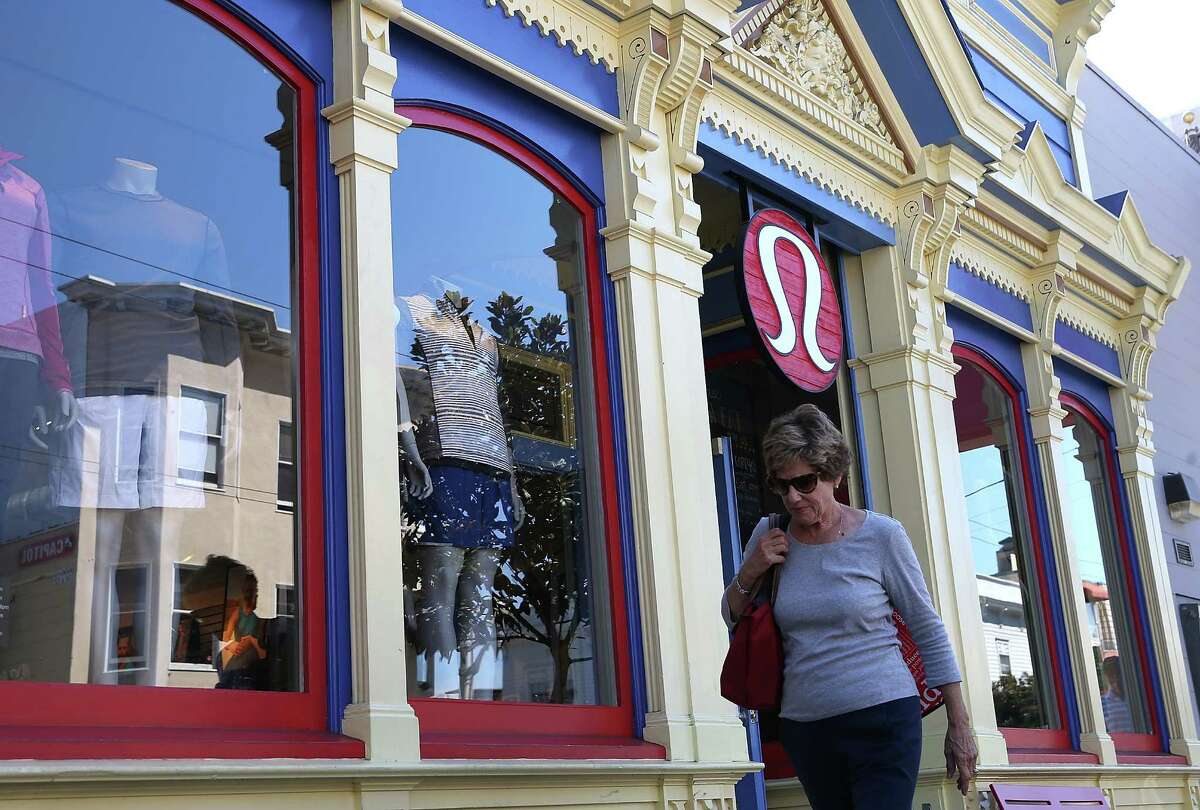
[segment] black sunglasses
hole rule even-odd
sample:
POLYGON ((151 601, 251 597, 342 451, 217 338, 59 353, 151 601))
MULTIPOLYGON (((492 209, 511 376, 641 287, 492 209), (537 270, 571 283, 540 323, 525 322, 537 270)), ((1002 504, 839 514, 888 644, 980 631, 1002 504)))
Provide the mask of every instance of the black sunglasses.
POLYGON ((775 494, 781 497, 785 496, 789 488, 795 489, 799 494, 808 494, 814 491, 820 480, 820 476, 817 472, 788 479, 783 479, 772 476, 768 481, 768 488, 775 494))

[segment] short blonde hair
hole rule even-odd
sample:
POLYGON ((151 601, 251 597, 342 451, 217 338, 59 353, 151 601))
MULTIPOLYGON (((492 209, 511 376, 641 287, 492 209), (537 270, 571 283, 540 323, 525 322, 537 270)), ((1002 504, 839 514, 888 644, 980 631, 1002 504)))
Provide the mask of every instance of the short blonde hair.
POLYGON ((825 480, 836 481, 845 475, 851 464, 851 451, 843 435, 826 415, 813 404, 804 404, 773 419, 763 440, 763 454, 768 474, 773 475, 779 470, 798 461, 808 465, 825 480))

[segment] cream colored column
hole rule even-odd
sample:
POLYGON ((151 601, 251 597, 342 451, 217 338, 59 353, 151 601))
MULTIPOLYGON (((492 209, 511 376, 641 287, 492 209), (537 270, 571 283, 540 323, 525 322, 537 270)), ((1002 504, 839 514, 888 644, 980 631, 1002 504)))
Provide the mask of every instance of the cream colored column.
POLYGON ((653 9, 637 15, 623 24, 621 79, 622 112, 628 132, 605 140, 608 269, 615 286, 627 422, 648 697, 645 739, 666 746, 670 759, 678 761, 745 761, 745 735, 734 707, 719 696, 719 670, 727 644, 717 607, 723 588, 698 303, 703 288, 701 270, 708 258, 695 235, 700 215, 691 194, 691 177, 703 164, 694 153, 701 99, 711 86, 711 48, 721 32, 687 13, 669 19, 653 9))
MULTIPOLYGON (((915 181, 905 190, 900 210, 897 248, 879 248, 861 255, 866 324, 855 324, 860 355, 854 366, 866 420, 878 418, 878 426, 864 425, 868 441, 881 443, 872 453, 872 488, 876 508, 894 515, 908 529, 935 603, 956 653, 964 679, 962 687, 979 748, 981 765, 1007 765, 1007 747, 996 726, 986 659, 981 641, 982 627, 953 414, 955 364, 951 352, 953 335, 946 322, 945 305, 950 250, 960 233, 959 216, 977 192, 983 167, 955 147, 926 148, 915 181)), ((946 726, 946 712, 933 713, 925 722, 922 770, 944 769, 942 747, 946 726)), ((917 799, 938 808, 962 806, 946 782, 938 788, 923 788, 917 799)))
POLYGON ((1083 243, 1063 231, 1053 232, 1045 257, 1046 262, 1033 280, 1031 304, 1035 330, 1040 343, 1022 345, 1022 354, 1033 436, 1043 487, 1051 541, 1058 577, 1055 583, 1063 609, 1063 620, 1067 635, 1067 651, 1080 720, 1080 748, 1096 755, 1102 765, 1116 765, 1116 754, 1114 744, 1105 727, 1091 642, 1078 555, 1065 505, 1070 502, 1061 457, 1065 412, 1059 401, 1061 386, 1053 367, 1054 334, 1058 311, 1065 296, 1065 278, 1075 267, 1075 258, 1083 243))
POLYGON ((390 175, 397 165, 397 136, 410 122, 394 113, 392 93, 397 67, 388 47, 389 20, 360 6, 356 0, 339 0, 333 4, 335 45, 336 103, 323 111, 330 124, 330 149, 340 192, 344 327, 346 428, 353 677, 353 696, 343 720, 343 732, 365 741, 370 759, 394 761, 419 760, 418 722, 407 700, 403 629, 400 485, 395 442, 397 418, 394 379, 390 175))
MULTIPOLYGON (((1163 696, 1170 749, 1175 754, 1186 757, 1192 766, 1200 765, 1200 742, 1197 737, 1186 667, 1170 581, 1155 492, 1153 429, 1145 408, 1151 396, 1146 388, 1149 363, 1156 345, 1156 333, 1162 324, 1162 312, 1170 301, 1155 301, 1150 291, 1143 287, 1141 298, 1134 304, 1141 312, 1123 323, 1121 333, 1121 364, 1126 387, 1112 391, 1120 467, 1129 507, 1140 577, 1145 592, 1147 619, 1159 672, 1159 687, 1163 696)), ((1180 260, 1185 274, 1187 260, 1180 260)))

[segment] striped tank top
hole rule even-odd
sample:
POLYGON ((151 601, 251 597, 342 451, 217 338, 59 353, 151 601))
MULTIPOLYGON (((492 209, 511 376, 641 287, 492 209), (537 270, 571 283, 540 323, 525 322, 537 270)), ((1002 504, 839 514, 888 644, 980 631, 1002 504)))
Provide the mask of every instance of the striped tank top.
POLYGON ((496 340, 475 320, 463 317, 445 297, 434 301, 423 295, 402 298, 412 316, 415 338, 422 356, 417 361, 422 377, 427 376, 432 402, 425 402, 419 391, 409 391, 417 431, 418 448, 426 461, 461 460, 511 473, 513 467, 498 397, 499 354, 496 340))

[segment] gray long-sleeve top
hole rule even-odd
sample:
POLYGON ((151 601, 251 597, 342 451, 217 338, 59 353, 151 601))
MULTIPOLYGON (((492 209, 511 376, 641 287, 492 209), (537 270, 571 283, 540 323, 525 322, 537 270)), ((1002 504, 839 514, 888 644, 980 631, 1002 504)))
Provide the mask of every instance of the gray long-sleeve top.
MULTIPOLYGON (((782 569, 773 613, 784 641, 784 682, 781 717, 802 722, 822 719, 918 694, 912 677, 903 660, 891 615, 894 608, 903 617, 923 657, 928 685, 937 686, 962 680, 943 624, 934 609, 909 538, 899 521, 870 511, 860 529, 835 542, 818 546, 792 542, 782 569)), ((755 528, 745 552, 751 553, 769 528, 765 517, 755 528)), ((729 623, 729 605, 723 596, 722 613, 729 623)))

